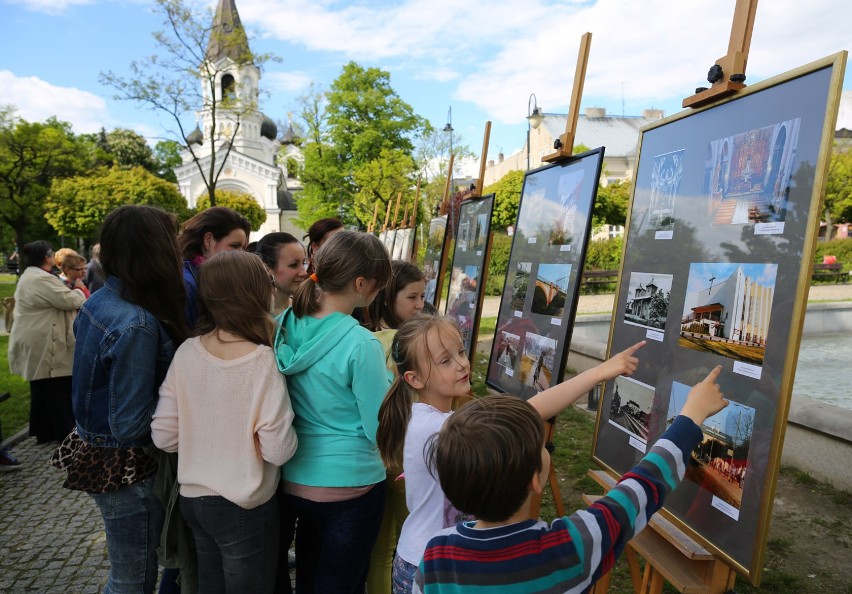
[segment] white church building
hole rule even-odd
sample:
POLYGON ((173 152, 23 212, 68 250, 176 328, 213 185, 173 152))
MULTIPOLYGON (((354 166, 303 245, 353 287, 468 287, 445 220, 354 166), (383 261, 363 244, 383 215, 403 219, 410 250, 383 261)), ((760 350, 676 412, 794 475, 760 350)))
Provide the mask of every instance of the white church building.
MULTIPOLYGON (((201 77, 203 106, 198 115, 200 124, 185 138, 199 160, 197 164, 188 148, 183 151, 183 164, 175 169, 180 192, 186 199, 190 208, 195 208, 199 199, 208 192, 203 178, 209 174, 211 160, 215 159, 215 171, 221 170, 215 189, 247 193, 253 196, 266 211, 267 218, 258 232, 253 232, 250 240, 255 240, 270 232, 283 231, 302 234, 288 222, 295 214, 293 195, 295 180, 288 177, 285 164, 275 162, 282 144, 288 145, 296 141, 291 127, 279 142, 276 122, 256 109, 259 94, 260 71, 254 64, 245 62, 241 57, 250 55, 247 39, 234 0, 219 0, 207 49, 208 71, 214 73, 213 86, 206 75, 201 77), (231 106, 220 103, 230 96, 233 102, 231 106)), ((286 146, 286 151, 289 155, 295 147, 286 146)))

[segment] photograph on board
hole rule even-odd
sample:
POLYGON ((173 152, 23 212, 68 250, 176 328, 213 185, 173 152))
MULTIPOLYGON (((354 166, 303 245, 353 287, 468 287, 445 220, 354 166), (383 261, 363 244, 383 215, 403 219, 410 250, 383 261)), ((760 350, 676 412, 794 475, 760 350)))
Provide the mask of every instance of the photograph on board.
POLYGON ((710 222, 714 225, 783 222, 787 212, 788 189, 792 178, 792 168, 796 155, 801 118, 796 118, 711 141, 708 145, 704 179, 704 190, 708 200, 708 214, 710 222))
POLYGON ((517 371, 517 367, 519 358, 520 336, 501 330, 497 344, 497 364, 504 369, 504 373, 513 378, 517 371))
POLYGON ((512 293, 510 303, 510 310, 521 312, 524 310, 526 296, 528 288, 532 264, 531 262, 518 262, 512 286, 512 293))
POLYGON ((650 196, 650 200, 645 222, 639 229, 647 228, 657 232, 674 230, 674 223, 675 201, 683 174, 685 148, 664 154, 655 156, 652 162, 650 196))
POLYGON ((538 314, 561 318, 564 312, 571 269, 571 264, 539 264, 536 276, 531 312, 538 314))
POLYGON ((529 332, 524 336, 524 347, 520 365, 520 381, 538 391, 544 390, 550 387, 555 375, 555 355, 557 344, 557 340, 529 332))
POLYGON ((629 434, 646 442, 649 434, 651 410, 655 391, 653 387, 633 379, 618 375, 614 380, 614 385, 609 410, 609 422, 629 434))
POLYGON ((466 348, 470 346, 470 338, 473 326, 475 312, 477 304, 478 289, 480 276, 480 266, 468 265, 461 267, 453 267, 450 282, 446 314, 458 324, 466 348))
POLYGON ((673 276, 668 274, 637 272, 631 272, 628 288, 628 294, 624 312, 624 323, 659 330, 664 329, 668 313, 673 276))
MULTIPOLYGON (((690 461, 685 477, 727 504, 740 510, 745 482, 748 477, 748 459, 754 427, 755 409, 730 400, 728 406, 721 411, 707 418, 701 425, 703 436, 702 440, 691 453, 690 461)), ((672 423, 684 405, 691 386, 674 381, 668 408, 667 425, 672 423)))
POLYGON ((684 307, 682 314, 679 345, 686 348, 714 353, 753 365, 762 365, 764 357, 775 288, 777 264, 713 263, 692 263, 690 267, 684 307))

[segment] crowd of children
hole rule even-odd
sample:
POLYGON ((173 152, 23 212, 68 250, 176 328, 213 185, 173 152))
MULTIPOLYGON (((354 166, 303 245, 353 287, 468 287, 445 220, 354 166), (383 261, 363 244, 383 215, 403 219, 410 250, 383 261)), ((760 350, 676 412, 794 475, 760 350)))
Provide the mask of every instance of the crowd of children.
MULTIPOLYGON (((101 237, 105 287, 86 302, 78 317, 73 398, 77 427, 62 446, 55 464, 68 471, 67 487, 90 492, 103 513, 111 566, 108 591, 152 591, 156 581, 155 548, 181 522, 186 522, 194 549, 183 549, 180 573, 182 591, 221 592, 291 592, 286 552, 295 537, 296 592, 463 592, 513 584, 516 590, 583 591, 608 569, 629 538, 644 526, 683 475, 686 458, 701 436, 696 425, 725 405, 716 383, 719 368, 692 389, 681 414, 638 466, 625 475, 615 490, 588 509, 547 524, 530 519, 531 499, 540 494, 549 465, 542 421, 558 414, 600 382, 635 372, 640 342, 590 370, 538 393, 527 402, 511 396, 471 397, 470 366, 458 326, 448 318, 425 311, 426 276, 413 264, 390 261, 386 248, 372 235, 343 229, 338 221, 320 221, 307 251, 289 234, 271 234, 246 253, 248 233, 243 217, 218 207, 187 222, 178 240, 173 217, 149 207, 122 207, 108 217, 101 237), (155 484, 173 459, 148 448, 152 441, 161 451, 176 453, 176 488, 157 499, 155 484), (127 243, 142 233, 155 248, 143 257, 127 243), (165 288, 170 298, 156 300, 165 288)), ((177 583, 173 574, 163 576, 161 592, 177 583)))

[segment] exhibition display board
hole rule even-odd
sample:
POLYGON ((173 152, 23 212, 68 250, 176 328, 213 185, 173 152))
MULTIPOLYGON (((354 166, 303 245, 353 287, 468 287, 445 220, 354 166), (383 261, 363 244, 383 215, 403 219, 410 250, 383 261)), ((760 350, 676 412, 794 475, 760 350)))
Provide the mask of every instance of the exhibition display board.
POLYGON ((596 197, 605 149, 599 148, 529 172, 525 175, 519 209, 486 379, 486 383, 494 389, 527 398, 561 381, 564 372, 566 355, 575 314, 586 249, 591 229, 591 213, 596 197))
POLYGON ((423 269, 426 279, 425 301, 437 307, 440 297, 440 289, 441 281, 440 277, 441 265, 444 260, 444 251, 446 247, 446 237, 447 215, 433 218, 430 222, 428 234, 425 240, 425 255, 423 269))
POLYGON ((846 57, 845 52, 742 90, 732 99, 699 110, 684 112, 650 125, 642 131, 608 352, 614 354, 643 339, 649 343, 638 353, 640 365, 633 377, 618 377, 604 387, 592 451, 595 461, 615 476, 630 470, 678 414, 690 388, 718 364, 724 366, 719 382, 731 405, 702 424, 703 441, 692 453, 683 484, 668 498, 665 509, 673 521, 753 581, 758 578, 766 539, 803 322, 819 216, 846 57))
POLYGON ((490 248, 490 233, 492 213, 494 204, 494 193, 478 199, 467 200, 461 203, 457 239, 453 252, 448 297, 444 313, 458 324, 469 360, 474 361, 477 333, 482 306, 482 300, 487 274, 487 267, 490 248))

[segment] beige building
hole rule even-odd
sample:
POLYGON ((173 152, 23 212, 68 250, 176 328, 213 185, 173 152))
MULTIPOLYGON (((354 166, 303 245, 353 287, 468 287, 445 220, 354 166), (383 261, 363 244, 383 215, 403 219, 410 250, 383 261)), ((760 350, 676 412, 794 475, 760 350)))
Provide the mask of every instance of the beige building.
MULTIPOLYGON (((605 147, 603 180, 605 184, 617 180, 628 180, 632 178, 636 160, 639 134, 639 129, 664 117, 662 110, 652 109, 645 110, 642 116, 617 116, 607 115, 605 108, 589 107, 578 117, 574 146, 581 144, 593 149, 601 146, 605 147)), ((539 128, 530 130, 530 170, 545 164, 541 159, 554 152, 553 143, 565 131, 567 114, 545 114, 539 128)), ((487 164, 484 176, 484 187, 493 184, 510 171, 526 170, 527 148, 526 142, 521 150, 507 157, 499 156, 497 162, 490 160, 487 164)))

